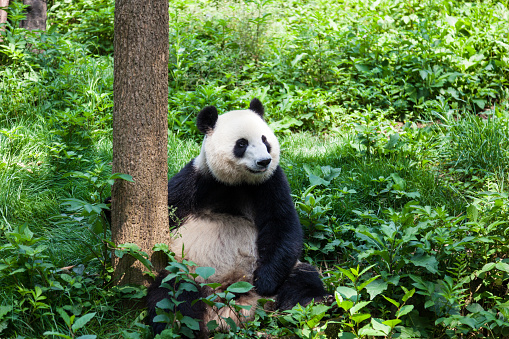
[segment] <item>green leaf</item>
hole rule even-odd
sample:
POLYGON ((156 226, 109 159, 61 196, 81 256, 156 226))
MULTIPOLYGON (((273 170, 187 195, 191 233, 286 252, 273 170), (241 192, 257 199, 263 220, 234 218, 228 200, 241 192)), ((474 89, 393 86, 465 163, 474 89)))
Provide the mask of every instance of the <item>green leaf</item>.
POLYGON ((477 222, 478 220, 479 211, 476 205, 474 204, 469 204, 469 206, 467 208, 467 215, 468 219, 474 222, 477 222))
POLYGON ((356 280, 356 277, 348 270, 344 269, 340 267, 337 267, 338 269, 339 270, 344 274, 353 282, 357 281, 356 280))
POLYGON ((479 304, 478 303, 474 303, 469 305, 465 308, 470 312, 473 313, 479 313, 484 312, 484 311, 483 307, 479 304))
POLYGON ((476 322, 476 320, 472 318, 467 316, 462 316, 464 317, 459 317, 459 319, 458 319, 461 323, 470 326, 473 330, 477 329, 476 322))
POLYGON ((84 335, 80 336, 75 338, 76 339, 95 339, 98 337, 95 335, 84 335))
POLYGON ((351 314, 355 314, 356 313, 360 310, 372 302, 370 301, 366 302, 359 302, 357 303, 349 310, 351 314))
POLYGON ((246 293, 251 290, 254 286, 248 282, 240 281, 229 286, 226 290, 232 293, 246 293))
POLYGON ((309 174, 308 177, 310 181, 310 184, 314 186, 322 185, 327 186, 330 184, 330 181, 327 181, 313 174, 309 174))
POLYGON ((400 303, 396 301, 395 300, 385 296, 383 296, 386 300, 390 302, 398 308, 400 307, 400 303))
POLYGON ((404 296, 402 297, 402 301, 405 302, 414 295, 415 291, 415 288, 411 289, 413 290, 408 290, 403 286, 401 286, 402 288, 405 292, 404 296))
POLYGON ((409 261, 410 262, 417 266, 423 267, 433 274, 438 273, 438 263, 435 257, 427 254, 419 253, 413 256, 409 261))
POLYGON ((391 134, 388 142, 385 147, 387 149, 395 149, 396 146, 399 139, 399 133, 393 133, 395 134, 391 134))
POLYGON ((370 318, 372 316, 369 314, 360 314, 358 313, 350 316, 351 320, 352 320, 357 324, 358 324, 365 320, 370 318))
POLYGON ((509 273, 509 264, 502 262, 497 262, 495 266, 498 270, 503 271, 507 273, 509 273))
POLYGON ((363 289, 372 283, 378 278, 379 278, 379 275, 372 277, 366 281, 359 285, 358 289, 359 291, 363 289))
POLYGON ((185 324, 190 329, 198 331, 199 329, 199 321, 196 319, 192 318, 188 316, 184 316, 181 320, 181 322, 185 324))
POLYGON ((372 300, 378 295, 385 291, 388 287, 388 283, 381 280, 376 280, 366 286, 366 290, 370 296, 370 300, 372 300))
POLYGON ((85 326, 96 314, 94 311, 93 313, 89 313, 75 320, 73 325, 72 326, 72 330, 74 334, 78 329, 79 329, 85 326))
POLYGON ((133 179, 133 177, 131 175, 119 173, 114 173, 108 178, 111 179, 121 179, 130 182, 136 182, 133 179))
POLYGON ((51 335, 60 337, 68 339, 72 339, 73 338, 69 336, 58 332, 48 331, 47 331, 42 334, 45 336, 49 336, 51 335))
POLYGON ((211 267, 198 267, 197 269, 196 267, 196 272, 199 276, 205 280, 207 279, 215 273, 215 268, 211 267))
POLYGON ((303 57, 307 55, 307 53, 302 53, 298 55, 297 55, 291 63, 291 66, 294 67, 295 67, 295 66, 303 57))
POLYGON ((344 299, 340 293, 336 291, 335 292, 335 297, 338 307, 340 307, 347 311, 352 307, 353 307, 354 303, 350 300, 348 299, 344 299))
POLYGON ((371 320, 371 324, 373 328, 374 329, 382 332, 386 335, 388 335, 390 333, 391 329, 391 327, 384 324, 383 325, 383 320, 376 318, 372 318, 371 320))
POLYGON ((391 320, 387 320, 382 323, 388 326, 392 328, 390 329, 392 329, 397 325, 402 322, 400 319, 395 319, 391 320))
POLYGON ((343 286, 339 286, 336 288, 336 292, 341 294, 344 298, 349 299, 351 300, 352 298, 357 296, 357 293, 355 289, 349 287, 343 286))
POLYGON ((403 317, 402 316, 407 314, 413 310, 414 306, 415 305, 405 305, 395 313, 397 318, 403 317))
POLYGON ((57 311, 64 321, 67 326, 70 327, 72 325, 71 322, 70 318, 66 311, 62 308, 58 307, 57 310, 57 311))

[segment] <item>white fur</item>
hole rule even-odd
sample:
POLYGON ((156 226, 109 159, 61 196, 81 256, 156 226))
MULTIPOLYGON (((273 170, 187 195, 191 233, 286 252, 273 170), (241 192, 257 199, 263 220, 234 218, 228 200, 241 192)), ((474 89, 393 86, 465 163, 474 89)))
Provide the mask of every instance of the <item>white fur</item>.
POLYGON ((172 242, 170 247, 178 259, 182 259, 182 249, 184 249, 184 258, 204 267, 212 267, 216 269, 215 274, 209 278, 206 282, 216 282, 224 284, 229 284, 239 281, 253 282, 253 273, 256 267, 257 255, 257 249, 256 245, 257 231, 253 221, 243 217, 231 216, 226 214, 206 213, 199 216, 190 216, 178 230, 172 242))
POLYGON ((259 115, 250 110, 240 110, 226 113, 219 116, 214 128, 205 136, 200 154, 194 161, 194 166, 201 171, 208 171, 218 180, 229 185, 237 185, 245 183, 252 184, 262 183, 270 178, 276 169, 279 163, 280 146, 273 132, 259 115), (233 149, 237 140, 242 138, 248 140, 249 145, 243 157, 238 159, 233 153, 233 149), (271 157, 271 162, 268 168, 262 172, 252 173, 258 170, 257 161, 271 157), (271 147, 270 155, 267 151, 266 145, 261 140, 264 135, 271 147))

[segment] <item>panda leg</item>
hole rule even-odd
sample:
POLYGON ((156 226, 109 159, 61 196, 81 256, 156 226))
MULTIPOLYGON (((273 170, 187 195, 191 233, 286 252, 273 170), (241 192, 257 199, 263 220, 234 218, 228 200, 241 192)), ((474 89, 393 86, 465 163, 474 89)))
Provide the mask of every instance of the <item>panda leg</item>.
POLYGON ((293 308, 298 303, 303 306, 308 305, 313 299, 316 303, 328 300, 329 295, 325 290, 319 274, 315 267, 306 263, 298 262, 294 267, 290 275, 279 289, 276 298, 276 307, 280 310, 285 310, 293 308))
MULTIPOLYGON (((200 320, 200 331, 195 333, 195 338, 208 338, 208 332, 206 324, 203 320, 206 313, 206 305, 200 301, 192 305, 192 301, 196 300, 202 297, 206 296, 204 291, 198 287, 198 291, 190 291, 184 290, 177 299, 179 301, 186 301, 177 306, 177 310, 181 312, 183 316, 188 316, 192 318, 200 320)), ((149 324, 152 328, 155 335, 159 334, 166 328, 167 324, 153 321, 154 317, 157 315, 156 308, 157 303, 162 300, 168 298, 170 290, 167 288, 161 286, 162 280, 168 275, 168 271, 161 271, 153 283, 149 287, 147 293, 147 303, 149 319, 149 324)), ((175 285, 175 280, 171 280, 166 283, 169 285, 175 285)))

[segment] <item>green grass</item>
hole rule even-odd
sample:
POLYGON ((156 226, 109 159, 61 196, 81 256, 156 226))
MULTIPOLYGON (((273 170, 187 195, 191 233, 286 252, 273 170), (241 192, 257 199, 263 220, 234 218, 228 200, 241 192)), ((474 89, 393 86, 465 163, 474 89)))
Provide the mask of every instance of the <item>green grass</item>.
MULTIPOLYGON (((303 1, 260 1, 223 2, 170 1, 170 62, 168 168, 171 177, 200 152, 201 138, 193 122, 199 109, 214 104, 220 112, 244 107, 256 96, 266 105, 267 119, 279 137, 282 151, 281 164, 286 173, 305 232, 305 246, 302 259, 319 266, 330 293, 337 292, 341 313, 320 305, 281 314, 258 314, 259 319, 229 336, 256 337, 259 330, 273 336, 320 337, 323 333, 344 332, 343 337, 362 336, 362 327, 385 337, 432 337, 439 338, 482 337, 501 338, 509 335, 508 281, 509 161, 508 46, 507 3, 491 1, 303 1)), ((116 288, 109 285, 109 252, 102 247, 109 234, 82 205, 97 206, 111 193, 105 181, 111 173, 113 87, 112 28, 113 2, 81 0, 72 4, 50 1, 50 23, 57 25, 40 38, 18 28, 21 2, 11 2, 10 21, 0 48, 0 281, 0 337, 40 337, 44 330, 70 334, 61 310, 79 317, 95 316, 73 335, 140 338, 147 334, 142 311, 123 308, 122 299, 139 300, 144 288, 116 288), (69 197, 82 204, 73 210, 64 204, 69 197), (32 53, 26 42, 46 53, 32 53)))

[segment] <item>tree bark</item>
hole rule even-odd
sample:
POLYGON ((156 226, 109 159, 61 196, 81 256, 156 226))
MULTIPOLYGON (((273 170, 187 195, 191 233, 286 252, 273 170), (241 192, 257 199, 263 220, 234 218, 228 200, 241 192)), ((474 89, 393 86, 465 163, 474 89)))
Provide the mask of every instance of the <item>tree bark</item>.
POLYGON ((20 27, 25 28, 29 30, 46 30, 47 10, 47 4, 46 0, 25 0, 22 2, 30 7, 27 7, 26 20, 20 21, 20 27))
MULTIPOLYGON (((7 23, 7 12, 3 10, 0 9, 0 27, 0 31, 5 31, 5 25, 1 25, 2 24, 7 23)), ((0 0, 0 7, 1 7, 5 8, 9 6, 9 0, 0 0)), ((1 37, 0 38, 0 42, 2 42, 3 41, 1 37)))
MULTIPOLYGON (((116 0, 115 5, 114 32, 114 99, 113 122, 113 172, 130 174, 136 183, 117 180, 112 189, 112 239, 115 244, 135 243, 144 251, 148 253, 156 271, 166 266, 166 256, 155 255, 151 250, 155 243, 169 243, 170 239, 167 198, 167 130, 169 38, 168 0, 148 0, 144 1, 116 0)), ((141 273, 146 270, 141 263, 125 256, 120 260, 113 253, 112 257, 115 274, 119 284, 148 284, 148 278, 141 273)))

